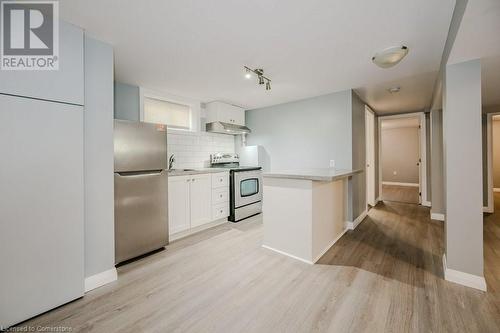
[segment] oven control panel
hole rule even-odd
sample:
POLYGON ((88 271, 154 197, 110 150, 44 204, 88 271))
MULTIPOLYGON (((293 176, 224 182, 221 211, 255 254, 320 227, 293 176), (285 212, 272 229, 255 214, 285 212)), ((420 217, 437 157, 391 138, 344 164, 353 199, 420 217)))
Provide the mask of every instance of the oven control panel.
POLYGON ((239 158, 238 154, 228 153, 214 153, 216 154, 211 154, 211 161, 210 159, 211 164, 215 164, 234 163, 239 163, 239 158))

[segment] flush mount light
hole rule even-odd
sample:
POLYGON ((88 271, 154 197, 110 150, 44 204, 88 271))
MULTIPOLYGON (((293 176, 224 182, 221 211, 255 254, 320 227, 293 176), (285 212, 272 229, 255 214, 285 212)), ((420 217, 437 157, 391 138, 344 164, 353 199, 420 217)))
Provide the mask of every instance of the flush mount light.
POLYGON ((378 66, 382 68, 389 68, 394 66, 400 62, 408 53, 408 47, 404 45, 392 47, 387 48, 376 54, 372 57, 372 61, 378 66))
POLYGON ((244 66, 244 68, 246 72, 245 77, 247 78, 251 78, 251 73, 253 73, 257 76, 259 85, 261 85, 265 84, 265 89, 267 90, 271 90, 271 81, 268 77, 264 76, 264 70, 262 69, 252 69, 246 66, 244 66))
POLYGON ((392 94, 398 93, 400 91, 401 87, 397 86, 393 87, 392 87, 388 89, 387 90, 392 94))

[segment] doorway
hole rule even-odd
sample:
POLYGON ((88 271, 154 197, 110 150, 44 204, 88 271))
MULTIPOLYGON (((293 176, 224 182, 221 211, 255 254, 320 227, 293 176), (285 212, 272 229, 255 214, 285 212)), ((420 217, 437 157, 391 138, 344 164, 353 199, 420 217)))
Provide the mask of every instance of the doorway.
POLYGON ((367 106, 365 106, 365 127, 366 149, 366 199, 367 205, 375 206, 377 202, 376 198, 375 189, 376 191, 375 180, 376 177, 375 172, 375 115, 373 111, 367 106))
POLYGON ((500 113, 492 113, 486 115, 486 132, 487 154, 486 161, 487 159, 487 168, 486 175, 483 170, 483 175, 486 176, 486 189, 484 195, 485 198, 483 211, 489 213, 494 213, 495 209, 500 203, 500 113))
POLYGON ((380 135, 379 154, 380 167, 379 170, 379 191, 382 200, 414 204, 421 204, 427 201, 425 196, 426 190, 426 141, 425 116, 423 112, 407 114, 379 117, 379 131, 380 135))

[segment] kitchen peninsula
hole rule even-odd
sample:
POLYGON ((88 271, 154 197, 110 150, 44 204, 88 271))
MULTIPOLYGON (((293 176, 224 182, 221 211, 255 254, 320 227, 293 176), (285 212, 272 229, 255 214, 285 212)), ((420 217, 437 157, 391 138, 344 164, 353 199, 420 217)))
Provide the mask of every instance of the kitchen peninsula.
POLYGON ((264 188, 263 193, 263 213, 264 234, 263 247, 308 263, 313 264, 345 233, 348 207, 348 182, 350 177, 364 171, 360 170, 309 169, 305 170, 291 170, 263 173, 264 188))

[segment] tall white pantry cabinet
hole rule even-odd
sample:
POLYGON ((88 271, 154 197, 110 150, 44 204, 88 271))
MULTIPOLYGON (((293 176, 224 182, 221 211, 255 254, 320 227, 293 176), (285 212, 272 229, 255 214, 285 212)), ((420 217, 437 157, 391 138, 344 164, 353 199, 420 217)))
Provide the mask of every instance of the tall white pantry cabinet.
POLYGON ((80 297, 84 295, 85 261, 84 233, 85 213, 85 153, 84 149, 85 131, 85 67, 84 32, 80 28, 60 21, 60 64, 58 71, 0 71, 0 292, 0 328, 4 329, 80 297))

